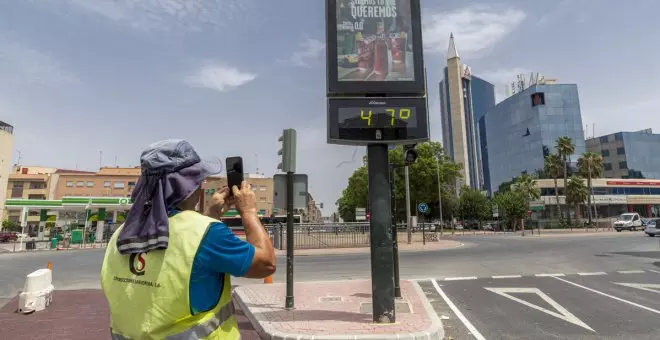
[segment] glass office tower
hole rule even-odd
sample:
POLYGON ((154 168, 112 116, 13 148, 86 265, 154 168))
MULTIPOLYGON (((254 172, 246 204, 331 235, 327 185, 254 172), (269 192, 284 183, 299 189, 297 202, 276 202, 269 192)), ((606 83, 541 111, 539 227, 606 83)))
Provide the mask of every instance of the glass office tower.
POLYGON ((492 194, 498 190, 499 185, 525 173, 532 175, 538 170, 543 169, 545 156, 555 152, 556 139, 565 136, 571 137, 575 146, 575 152, 571 159, 572 164, 577 162, 578 157, 586 151, 577 84, 545 84, 543 85, 534 85, 506 99, 487 112, 479 121, 481 150, 484 163, 484 180, 486 189, 492 194))
POLYGON ((587 150, 601 154, 604 162, 604 177, 611 178, 652 179, 660 179, 660 134, 653 134, 651 128, 636 132, 620 132, 587 140, 587 150))

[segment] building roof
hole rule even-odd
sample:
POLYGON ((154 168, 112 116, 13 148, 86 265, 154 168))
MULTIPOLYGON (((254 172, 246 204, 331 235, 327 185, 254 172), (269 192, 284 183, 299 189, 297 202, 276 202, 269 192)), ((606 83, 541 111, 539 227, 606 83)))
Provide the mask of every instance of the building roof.
POLYGON ((49 177, 49 175, 45 174, 9 174, 8 179, 11 181, 17 181, 15 180, 22 181, 47 181, 49 177))
POLYGON ((451 33, 450 36, 449 45, 447 55, 447 60, 449 60, 455 58, 460 58, 456 47, 455 44, 453 33, 451 33))
POLYGON ((55 173, 58 174, 95 174, 95 172, 85 171, 76 170, 62 169, 57 169, 55 173))

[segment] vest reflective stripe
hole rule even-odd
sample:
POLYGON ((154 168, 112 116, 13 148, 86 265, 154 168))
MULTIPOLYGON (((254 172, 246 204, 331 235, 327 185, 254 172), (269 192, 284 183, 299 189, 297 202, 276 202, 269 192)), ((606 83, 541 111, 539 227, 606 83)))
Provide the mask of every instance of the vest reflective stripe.
POLYGON ((166 337, 166 340, 190 340, 203 339, 218 329, 223 322, 227 321, 230 317, 235 315, 235 311, 233 303, 229 303, 221 308, 213 317, 201 324, 195 326, 181 333, 166 337))
MULTIPOLYGON (((192 340, 203 339, 207 337, 217 330, 223 322, 227 321, 230 317, 235 315, 235 309, 233 303, 229 303, 221 308, 212 318, 201 324, 195 326, 183 332, 166 337, 165 340, 192 340)), ((117 333, 112 332, 111 335, 112 340, 131 340, 117 333)), ((238 339, 240 340, 240 335, 238 339)))

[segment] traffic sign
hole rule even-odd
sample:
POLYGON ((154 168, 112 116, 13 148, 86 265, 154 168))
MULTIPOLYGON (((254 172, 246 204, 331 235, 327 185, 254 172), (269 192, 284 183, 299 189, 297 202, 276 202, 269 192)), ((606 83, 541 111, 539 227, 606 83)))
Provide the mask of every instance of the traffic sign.
POLYGON ((429 210, 429 206, 425 203, 419 203, 418 206, 418 211, 423 214, 427 213, 429 210))

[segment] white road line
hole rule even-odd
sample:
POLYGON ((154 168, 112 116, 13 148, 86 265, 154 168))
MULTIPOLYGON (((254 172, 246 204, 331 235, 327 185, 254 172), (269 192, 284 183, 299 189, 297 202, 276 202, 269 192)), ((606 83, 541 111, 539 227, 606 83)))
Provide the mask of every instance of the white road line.
POLYGON ((444 278, 444 281, 451 281, 468 280, 475 280, 478 278, 474 276, 470 277, 452 277, 444 278))
POLYGON ((630 270, 626 271, 617 271, 618 273, 623 274, 637 274, 644 273, 644 271, 642 270, 630 270))
POLYGON ((503 275, 499 276, 492 276, 493 279, 503 279, 516 278, 520 278, 523 276, 521 275, 503 275))
POLYGON ((660 274, 660 271, 653 270, 649 269, 646 270, 654 273, 660 274))
POLYGON ((535 274, 536 277, 561 277, 565 276, 565 274, 559 273, 557 274, 535 274))
POLYGON ((582 273, 577 273, 577 275, 582 276, 592 276, 603 275, 607 275, 607 273, 603 272, 584 272, 582 273))
POLYGON ((485 338, 472 324, 462 313, 443 291, 435 280, 433 280, 432 283, 434 287, 447 304, 461 321, 473 336, 477 340, 486 340, 485 338))
POLYGON ((587 290, 618 301, 623 302, 642 309, 658 314, 660 314, 660 311, 649 307, 638 304, 634 302, 630 301, 611 295, 605 293, 585 286, 557 277, 553 277, 556 279, 561 281, 583 289, 587 290))

